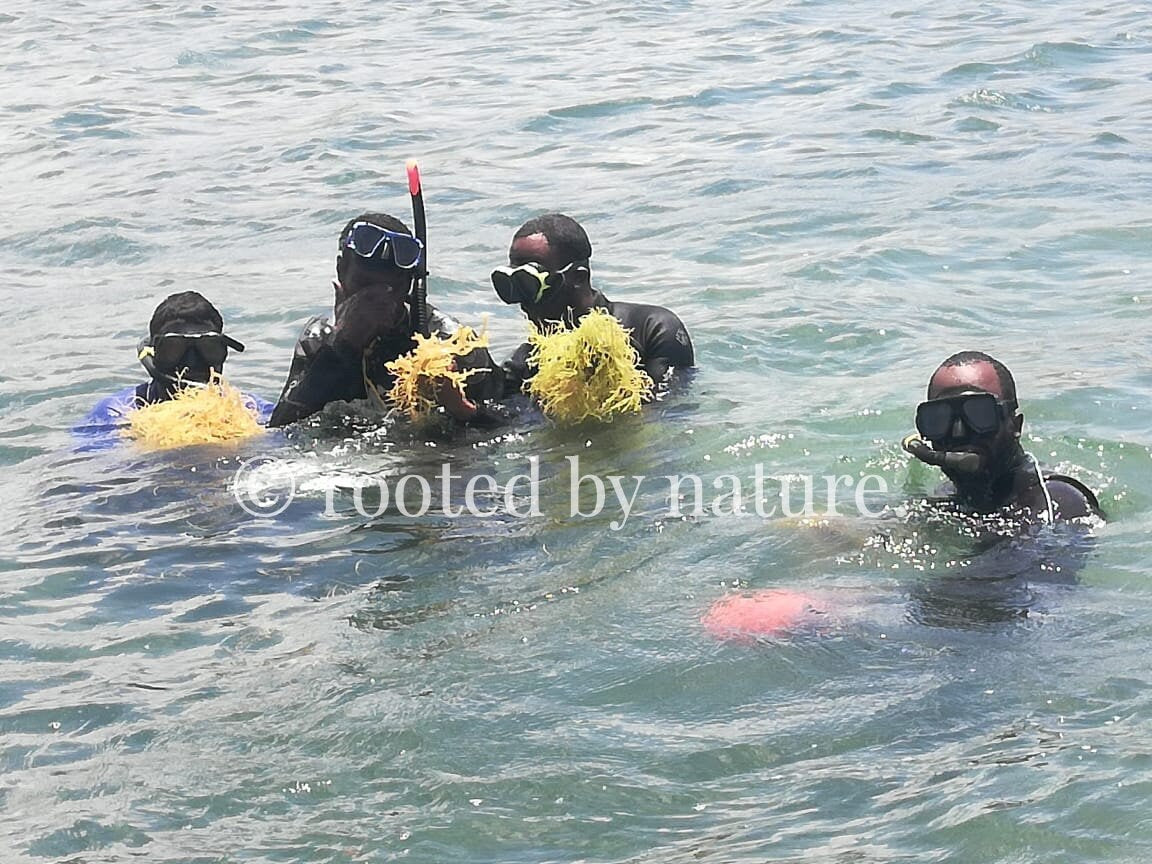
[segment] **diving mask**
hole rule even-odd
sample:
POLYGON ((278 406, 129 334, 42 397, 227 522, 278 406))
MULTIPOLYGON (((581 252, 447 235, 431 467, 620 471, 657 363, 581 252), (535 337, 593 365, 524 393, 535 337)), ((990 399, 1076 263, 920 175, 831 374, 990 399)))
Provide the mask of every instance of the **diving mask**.
POLYGON ((507 304, 533 305, 541 302, 547 291, 563 287, 566 282, 566 273, 573 270, 587 272, 587 266, 573 262, 556 271, 548 271, 536 262, 529 262, 515 267, 498 267, 491 274, 492 283, 500 299, 507 304))

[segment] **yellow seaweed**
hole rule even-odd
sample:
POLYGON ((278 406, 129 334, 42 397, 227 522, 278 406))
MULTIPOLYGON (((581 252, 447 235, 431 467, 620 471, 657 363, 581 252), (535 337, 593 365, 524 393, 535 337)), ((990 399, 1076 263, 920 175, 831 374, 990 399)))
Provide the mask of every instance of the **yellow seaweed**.
POLYGON ((606 310, 592 309, 574 329, 563 329, 560 325, 544 330, 531 326, 529 340, 532 350, 528 361, 539 369, 527 384, 528 390, 548 416, 561 423, 577 423, 585 419, 608 420, 620 415, 638 412, 644 402, 652 398, 653 382, 645 372, 638 368, 639 358, 629 339, 629 332, 606 310))
POLYGON ((437 390, 445 381, 462 388, 468 377, 484 369, 456 369, 456 358, 466 355, 475 349, 487 347, 489 341, 485 332, 477 333, 470 327, 462 326, 450 337, 415 335, 416 347, 410 352, 384 365, 396 378, 387 398, 395 407, 405 412, 411 420, 418 421, 430 415, 437 406, 437 390))
POLYGON ((122 433, 149 449, 166 449, 206 443, 216 443, 249 437, 265 431, 258 422, 256 413, 245 404, 243 394, 219 377, 206 386, 184 387, 170 400, 143 406, 129 414, 129 425, 122 433))

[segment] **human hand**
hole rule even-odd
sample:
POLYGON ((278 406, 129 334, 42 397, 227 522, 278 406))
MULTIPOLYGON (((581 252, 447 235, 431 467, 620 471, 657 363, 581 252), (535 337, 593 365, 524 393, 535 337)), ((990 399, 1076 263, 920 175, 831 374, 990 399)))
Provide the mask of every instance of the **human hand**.
POLYGON ((336 306, 335 313, 334 333, 337 339, 358 352, 368 347, 375 339, 402 330, 405 322, 405 308, 403 300, 395 291, 381 287, 370 287, 361 290, 344 299, 336 306))
POLYGON ((478 407, 475 403, 468 399, 461 384, 448 378, 441 378, 436 383, 435 395, 437 404, 444 408, 449 415, 462 422, 467 422, 475 417, 478 412, 478 407))

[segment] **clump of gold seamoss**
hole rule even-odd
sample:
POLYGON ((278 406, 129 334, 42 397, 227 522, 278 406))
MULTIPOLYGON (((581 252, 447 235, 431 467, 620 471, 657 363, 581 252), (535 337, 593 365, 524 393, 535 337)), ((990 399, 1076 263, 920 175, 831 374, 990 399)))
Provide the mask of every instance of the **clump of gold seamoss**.
POLYGON ((139 407, 129 415, 129 425, 122 433, 148 449, 167 449, 199 444, 217 443, 255 436, 264 432, 254 411, 245 403, 243 394, 217 375, 207 385, 183 387, 169 400, 139 407))
POLYGON ((388 394, 388 400, 398 409, 405 412, 412 421, 425 420, 437 407, 437 390, 446 382, 462 389, 467 379, 473 374, 486 371, 482 369, 466 369, 461 371, 456 368, 456 358, 468 354, 475 349, 487 347, 488 341, 486 332, 477 333, 471 328, 462 326, 450 337, 414 335, 416 347, 410 352, 386 364, 386 369, 396 377, 394 383, 388 394))
POLYGON ((539 369, 527 385, 529 393, 539 402, 545 414, 560 423, 571 424, 590 419, 607 421, 626 414, 639 412, 643 403, 652 398, 653 382, 645 372, 638 368, 639 358, 629 339, 629 332, 606 310, 594 309, 585 315, 577 327, 569 330, 557 325, 542 330, 533 326, 528 339, 533 348, 528 361, 539 369))

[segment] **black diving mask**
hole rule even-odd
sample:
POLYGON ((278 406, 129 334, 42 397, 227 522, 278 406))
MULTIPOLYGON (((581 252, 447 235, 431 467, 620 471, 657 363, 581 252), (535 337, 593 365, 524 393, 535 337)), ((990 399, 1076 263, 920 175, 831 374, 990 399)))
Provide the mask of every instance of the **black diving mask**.
POLYGON ((245 346, 237 340, 218 331, 208 331, 196 333, 170 332, 144 338, 138 347, 138 358, 151 377, 177 380, 179 371, 199 368, 220 371, 227 357, 229 348, 242 352, 245 346))
POLYGON ((916 409, 916 427, 921 437, 934 442, 960 441, 992 434, 999 429, 1012 406, 999 400, 992 393, 972 393, 924 401, 916 409), (961 423, 961 429, 957 430, 957 422, 961 423))
POLYGON ((500 299, 507 304, 533 305, 541 302, 547 292, 564 286, 566 282, 566 273, 573 269, 587 272, 587 268, 584 264, 577 265, 575 261, 556 271, 548 271, 535 262, 529 262, 515 267, 498 267, 491 274, 492 283, 500 299))
POLYGON ((219 370, 227 358, 229 347, 242 352, 245 347, 236 340, 219 332, 206 332, 202 333, 164 333, 152 338, 153 355, 158 369, 175 369, 183 365, 190 352, 194 353, 204 365, 219 370))

